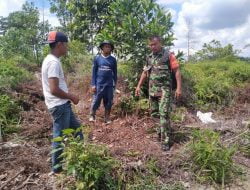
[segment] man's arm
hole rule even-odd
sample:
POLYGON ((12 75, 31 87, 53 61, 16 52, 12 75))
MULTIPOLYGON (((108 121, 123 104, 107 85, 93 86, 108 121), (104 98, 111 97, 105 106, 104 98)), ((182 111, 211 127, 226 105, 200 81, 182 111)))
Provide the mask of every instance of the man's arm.
POLYGON ((147 72, 149 71, 143 71, 140 78, 139 82, 136 88, 135 95, 138 96, 140 95, 140 91, 141 87, 146 79, 147 77, 147 72))
POLYGON ((92 92, 95 93, 96 91, 96 85, 97 71, 98 67, 97 62, 97 57, 95 57, 93 62, 92 71, 92 81, 91 79, 92 92))
POLYGON ((56 96, 63 99, 67 99, 71 100, 74 104, 78 104, 79 100, 80 99, 76 96, 72 94, 64 92, 64 91, 59 88, 59 79, 55 77, 53 77, 48 79, 49 85, 50 90, 52 95, 56 96))
POLYGON ((170 66, 173 71, 174 71, 177 84, 177 89, 176 87, 175 95, 176 99, 180 98, 182 92, 181 85, 181 73, 179 68, 179 64, 174 54, 172 53, 170 53, 170 58, 169 56, 170 62, 170 66))
POLYGON ((182 93, 182 89, 181 84, 182 86, 181 81, 181 73, 179 67, 178 68, 174 70, 175 75, 177 84, 177 87, 175 92, 175 96, 177 99, 180 98, 180 97, 182 93))

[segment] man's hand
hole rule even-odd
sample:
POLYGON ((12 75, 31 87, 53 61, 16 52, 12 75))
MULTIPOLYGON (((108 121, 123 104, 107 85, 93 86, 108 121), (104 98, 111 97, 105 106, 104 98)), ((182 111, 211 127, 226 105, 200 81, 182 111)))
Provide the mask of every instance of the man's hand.
POLYGON ((96 87, 94 85, 91 89, 91 92, 94 93, 96 92, 96 87))
POLYGON ((181 94, 182 93, 180 88, 177 88, 175 92, 175 97, 178 101, 179 98, 180 100, 181 94))
POLYGON ((79 97, 75 95, 71 94, 70 95, 70 99, 76 106, 79 102, 79 97))
POLYGON ((140 96, 140 94, 141 88, 137 86, 136 90, 135 91, 135 96, 140 96))

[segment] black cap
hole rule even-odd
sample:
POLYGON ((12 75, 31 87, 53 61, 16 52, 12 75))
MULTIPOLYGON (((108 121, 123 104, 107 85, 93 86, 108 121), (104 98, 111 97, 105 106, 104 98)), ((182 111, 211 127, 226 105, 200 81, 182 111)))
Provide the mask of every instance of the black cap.
POLYGON ((106 40, 106 41, 101 42, 99 46, 99 48, 101 48, 102 50, 102 48, 105 44, 109 44, 111 47, 111 51, 113 51, 114 47, 113 43, 109 41, 106 40))
POLYGON ((49 43, 62 42, 68 42, 68 38, 67 37, 64 33, 55 31, 51 31, 50 33, 49 31, 48 38, 47 42, 49 43))

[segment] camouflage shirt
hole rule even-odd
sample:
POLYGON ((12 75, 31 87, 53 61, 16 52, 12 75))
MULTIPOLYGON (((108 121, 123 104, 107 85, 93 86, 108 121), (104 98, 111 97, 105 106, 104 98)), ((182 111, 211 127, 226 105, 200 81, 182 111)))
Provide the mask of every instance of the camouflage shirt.
POLYGON ((167 57, 165 60, 162 60, 165 51, 168 51, 169 50, 162 49, 162 51, 156 54, 151 53, 147 58, 147 62, 143 69, 144 71, 148 71, 149 73, 149 95, 152 96, 157 97, 162 96, 163 91, 166 92, 170 91, 171 79, 169 65, 169 53, 167 52, 167 57))

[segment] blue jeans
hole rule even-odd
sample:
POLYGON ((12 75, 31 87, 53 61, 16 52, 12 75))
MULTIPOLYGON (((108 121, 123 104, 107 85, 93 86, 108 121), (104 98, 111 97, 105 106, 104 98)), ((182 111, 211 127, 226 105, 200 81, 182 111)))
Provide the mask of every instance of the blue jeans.
POLYGON ((111 110, 112 104, 113 104, 114 88, 113 86, 97 86, 96 92, 93 96, 93 99, 91 107, 91 111, 94 112, 98 109, 101 103, 102 98, 103 99, 103 103, 105 108, 105 110, 111 110))
MULTIPOLYGON (((80 122, 76 119, 75 115, 72 110, 70 101, 66 103, 62 105, 53 107, 54 108, 49 109, 49 111, 53 118, 53 138, 59 137, 62 136, 62 131, 65 129, 69 128, 76 129, 80 127, 81 126, 80 122)), ((62 159, 60 156, 63 150, 60 150, 52 154, 52 169, 54 173, 62 171, 62 167, 56 168, 54 168, 55 166, 59 164, 62 159)), ((52 142, 52 146, 54 150, 55 149, 60 148, 61 143, 59 142, 52 142)), ((79 132, 75 135, 80 137, 80 139, 83 139, 83 135, 82 132, 79 132)))

